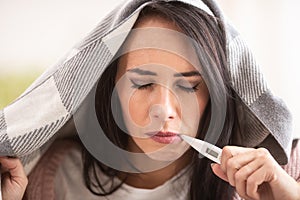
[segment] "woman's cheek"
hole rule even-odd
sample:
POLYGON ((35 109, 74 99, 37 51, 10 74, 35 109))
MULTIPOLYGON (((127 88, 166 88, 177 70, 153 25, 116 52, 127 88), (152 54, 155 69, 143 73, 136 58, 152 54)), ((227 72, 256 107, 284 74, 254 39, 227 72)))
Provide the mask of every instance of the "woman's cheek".
POLYGON ((188 134, 195 137, 197 135, 199 126, 199 122, 203 116, 203 114, 205 110, 208 103, 209 97, 208 91, 200 91, 197 93, 195 93, 195 95, 192 99, 196 100, 197 101, 192 101, 190 100, 187 105, 183 105, 185 109, 183 109, 183 122, 188 128, 190 132, 188 134))
POLYGON ((148 100, 149 96, 144 93, 146 92, 137 91, 135 92, 134 92, 129 101, 129 106, 128 104, 129 109, 129 113, 132 123, 133 123, 137 126, 142 127, 148 126, 150 122, 149 113, 149 104, 148 100))

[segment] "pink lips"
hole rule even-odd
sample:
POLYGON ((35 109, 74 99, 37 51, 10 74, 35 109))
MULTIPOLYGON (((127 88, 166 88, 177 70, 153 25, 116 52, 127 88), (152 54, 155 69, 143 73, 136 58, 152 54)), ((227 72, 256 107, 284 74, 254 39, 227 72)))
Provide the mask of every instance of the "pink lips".
POLYGON ((179 134, 171 132, 162 132, 160 131, 153 135, 154 134, 149 134, 147 135, 151 135, 151 139, 152 139, 157 142, 160 143, 164 144, 177 143, 181 141, 181 137, 180 139, 179 134))

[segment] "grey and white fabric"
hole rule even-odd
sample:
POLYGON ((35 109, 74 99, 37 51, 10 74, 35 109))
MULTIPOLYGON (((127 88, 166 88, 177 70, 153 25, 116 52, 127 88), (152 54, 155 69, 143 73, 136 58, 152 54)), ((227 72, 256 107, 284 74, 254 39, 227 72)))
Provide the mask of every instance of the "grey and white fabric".
MULTIPOLYGON (((66 127, 67 123, 72 121, 72 117, 80 106, 116 53, 126 38, 121 38, 112 45, 108 40, 119 32, 129 32, 133 26, 141 9, 147 5, 152 0, 129 0, 123 2, 102 20, 99 25, 55 65, 50 68, 44 73, 18 98, 0 112, 0 155, 17 156, 21 158, 28 173, 41 154, 46 144, 61 132, 62 127, 66 127)), ((232 87, 239 97, 238 103, 239 117, 243 124, 243 145, 256 147, 261 146, 267 147, 280 164, 287 164, 290 152, 292 139, 291 126, 291 116, 283 101, 274 96, 268 87, 257 63, 251 52, 237 31, 227 21, 215 0, 177 0, 195 6, 220 19, 226 29, 227 38, 228 66, 232 87)))

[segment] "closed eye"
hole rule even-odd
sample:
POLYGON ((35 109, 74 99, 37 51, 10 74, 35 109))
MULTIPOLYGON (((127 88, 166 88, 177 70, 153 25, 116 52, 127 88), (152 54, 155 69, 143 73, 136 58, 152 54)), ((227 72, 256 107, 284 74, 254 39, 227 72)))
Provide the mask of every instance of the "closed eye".
POLYGON ((188 87, 181 85, 177 85, 177 87, 186 92, 191 93, 196 92, 199 88, 198 87, 200 83, 196 84, 196 85, 192 87, 188 87))
POLYGON ((154 83, 141 84, 136 82, 132 80, 129 80, 132 82, 132 86, 130 87, 141 90, 146 89, 147 89, 153 86, 154 83))

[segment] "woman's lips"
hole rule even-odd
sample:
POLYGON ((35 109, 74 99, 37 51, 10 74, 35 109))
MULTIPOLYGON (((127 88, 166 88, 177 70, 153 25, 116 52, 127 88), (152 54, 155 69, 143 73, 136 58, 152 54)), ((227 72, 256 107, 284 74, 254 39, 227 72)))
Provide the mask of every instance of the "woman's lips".
POLYGON ((181 138, 180 138, 178 133, 168 132, 163 132, 159 131, 161 132, 157 132, 154 134, 152 133, 146 134, 150 136, 150 138, 159 143, 166 144, 174 143, 178 143, 181 142, 181 138))

